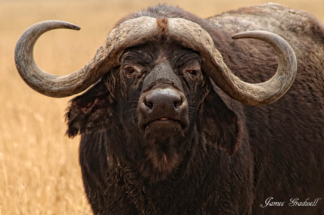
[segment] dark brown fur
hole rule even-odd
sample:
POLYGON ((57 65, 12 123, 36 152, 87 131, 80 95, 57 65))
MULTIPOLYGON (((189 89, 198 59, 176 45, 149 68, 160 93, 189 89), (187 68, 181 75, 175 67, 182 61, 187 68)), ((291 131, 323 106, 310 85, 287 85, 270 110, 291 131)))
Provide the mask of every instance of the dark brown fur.
MULTIPOLYGON (((270 105, 258 107, 246 106, 230 98, 205 76, 205 85, 198 90, 200 99, 198 104, 197 117, 192 120, 191 131, 185 138, 186 144, 180 157, 174 159, 178 164, 156 161, 156 167, 161 169, 160 173, 150 172, 146 165, 153 165, 138 158, 144 157, 136 146, 126 144, 130 142, 122 120, 125 113, 118 111, 118 91, 126 82, 120 80, 118 68, 109 72, 93 87, 84 94, 73 99, 67 115, 69 127, 67 133, 70 137, 82 133, 80 148, 80 162, 85 190, 94 214, 263 214, 267 215, 288 214, 323 214, 324 210, 324 60, 324 27, 318 20, 305 12, 293 10, 276 4, 267 4, 232 11, 205 20, 197 17, 176 7, 161 5, 129 15, 120 21, 117 25, 126 20, 141 16, 149 16, 156 17, 160 26, 164 29, 166 17, 180 17, 196 22, 209 32, 213 39, 216 47, 222 54, 225 62, 232 71, 243 80, 252 83, 266 81, 273 75, 277 67, 277 60, 273 50, 263 42, 248 40, 233 41, 230 37, 235 33, 247 30, 267 30, 278 34, 287 40, 295 51, 298 62, 298 70, 296 79, 290 90, 278 101, 270 105), (315 207, 288 207, 291 198, 298 198, 302 201, 322 198, 315 207), (275 201, 286 202, 283 207, 260 207, 268 197, 273 197, 275 201), (162 163, 167 165, 158 166, 162 163)), ((154 159, 166 160, 155 155, 150 155, 154 159)), ((136 136, 132 136, 132 144, 137 142, 136 136)))

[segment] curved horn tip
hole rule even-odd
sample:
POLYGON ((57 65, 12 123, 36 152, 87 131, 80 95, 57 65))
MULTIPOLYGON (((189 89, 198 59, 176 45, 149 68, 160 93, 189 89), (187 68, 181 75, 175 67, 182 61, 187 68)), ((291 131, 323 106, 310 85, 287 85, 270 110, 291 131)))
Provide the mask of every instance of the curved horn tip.
MULTIPOLYGON (((54 23, 62 23, 64 27, 64 28, 74 30, 79 30, 82 28, 80 27, 79 26, 72 23, 67 22, 63 21, 59 21, 53 20, 54 23)), ((43 21, 46 22, 48 21, 43 21)), ((50 21, 51 23, 51 20, 50 21)))
POLYGON ((238 39, 237 34, 236 34, 232 36, 232 39, 238 39))
POLYGON ((248 34, 252 32, 241 32, 239 33, 238 33, 232 36, 232 39, 237 39, 249 37, 250 34, 248 34))
POLYGON ((69 29, 75 30, 79 30, 82 28, 78 26, 79 25, 71 24, 69 29))
POLYGON ((72 23, 58 20, 45 20, 47 21, 42 21, 35 24, 28 29, 35 27, 42 26, 47 26, 51 29, 63 28, 68 29, 75 30, 79 30, 82 28, 72 23))
POLYGON ((256 38, 254 39, 260 38, 260 36, 262 37, 266 35, 273 36, 273 35, 277 36, 281 37, 280 36, 274 33, 268 31, 258 30, 251 30, 253 31, 248 31, 237 33, 232 36, 232 39, 250 38, 256 38))

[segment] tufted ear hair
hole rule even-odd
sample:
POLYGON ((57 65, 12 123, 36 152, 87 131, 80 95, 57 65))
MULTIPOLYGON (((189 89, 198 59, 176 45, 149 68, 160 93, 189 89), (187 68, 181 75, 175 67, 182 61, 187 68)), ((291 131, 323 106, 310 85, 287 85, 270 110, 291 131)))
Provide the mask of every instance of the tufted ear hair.
POLYGON ((78 96, 71 100, 68 108, 65 117, 68 127, 66 134, 71 137, 88 132, 97 131, 103 129, 109 128, 112 122, 112 116, 116 117, 117 113, 116 108, 117 103, 114 95, 117 81, 116 77, 112 73, 114 72, 109 72, 100 79, 100 80, 84 93, 78 96))
MULTIPOLYGON (((228 106, 219 95, 216 90, 217 87, 212 83, 209 83, 213 86, 204 100, 199 109, 199 118, 200 120, 198 128, 207 142, 210 144, 215 144, 221 149, 225 151, 227 155, 231 156, 235 154, 238 149, 241 145, 243 134, 242 123, 235 112, 231 109, 228 106)), ((226 103, 230 103, 230 101, 226 103)))

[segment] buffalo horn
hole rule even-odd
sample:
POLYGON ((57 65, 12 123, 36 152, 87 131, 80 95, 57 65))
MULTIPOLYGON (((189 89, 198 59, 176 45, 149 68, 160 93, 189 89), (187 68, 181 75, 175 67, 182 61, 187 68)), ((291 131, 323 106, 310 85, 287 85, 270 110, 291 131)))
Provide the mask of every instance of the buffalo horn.
POLYGON ((204 65, 204 72, 226 93, 235 100, 247 105, 254 106, 270 104, 276 101, 286 93, 291 86, 295 78, 297 70, 297 62, 295 54, 293 50, 290 46, 284 39, 277 35, 266 31, 251 31, 237 34, 233 36, 234 39, 247 38, 252 38, 264 41, 271 45, 275 50, 278 56, 278 67, 277 71, 273 77, 265 82, 254 84, 248 83, 243 81, 233 74, 224 62, 221 54, 215 47, 212 39, 208 33, 197 24, 187 20, 179 18, 170 18, 168 21, 168 35, 186 47, 198 51, 203 59, 204 65))
POLYGON ((93 59, 81 69, 65 76, 58 76, 46 73, 39 68, 34 61, 33 52, 34 46, 38 38, 44 33, 50 30, 61 28, 79 30, 80 28, 73 24, 61 21, 46 21, 38 23, 30 27, 22 34, 17 43, 15 50, 15 61, 17 70, 24 81, 33 89, 42 94, 52 97, 67 97, 82 92, 98 80, 104 74, 114 67, 119 65, 119 59, 125 48, 132 46, 141 44, 155 37, 159 33, 157 26, 156 19, 149 17, 141 17, 129 20, 124 22, 111 31, 104 45, 98 49, 93 59))

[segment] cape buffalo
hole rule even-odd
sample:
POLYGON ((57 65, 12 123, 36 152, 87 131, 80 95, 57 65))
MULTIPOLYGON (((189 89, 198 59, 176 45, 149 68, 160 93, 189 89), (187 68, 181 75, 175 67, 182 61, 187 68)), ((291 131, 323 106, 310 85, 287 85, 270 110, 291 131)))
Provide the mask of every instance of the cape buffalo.
POLYGON ((79 71, 60 77, 43 72, 35 63, 33 57, 33 48, 36 41, 44 32, 58 28, 79 29, 74 24, 58 21, 47 21, 36 24, 25 31, 17 43, 15 54, 16 67, 22 78, 30 87, 47 96, 64 97, 73 95, 92 87, 72 100, 66 116, 68 126, 67 135, 71 137, 82 134, 79 156, 85 191, 94 214, 267 214, 324 214, 324 26, 313 16, 303 11, 294 10, 275 4, 266 4, 232 11, 203 20, 177 7, 159 5, 129 15, 122 19, 111 32, 104 45, 99 48, 94 58, 79 71), (254 40, 233 40, 241 38, 254 38, 254 40))

